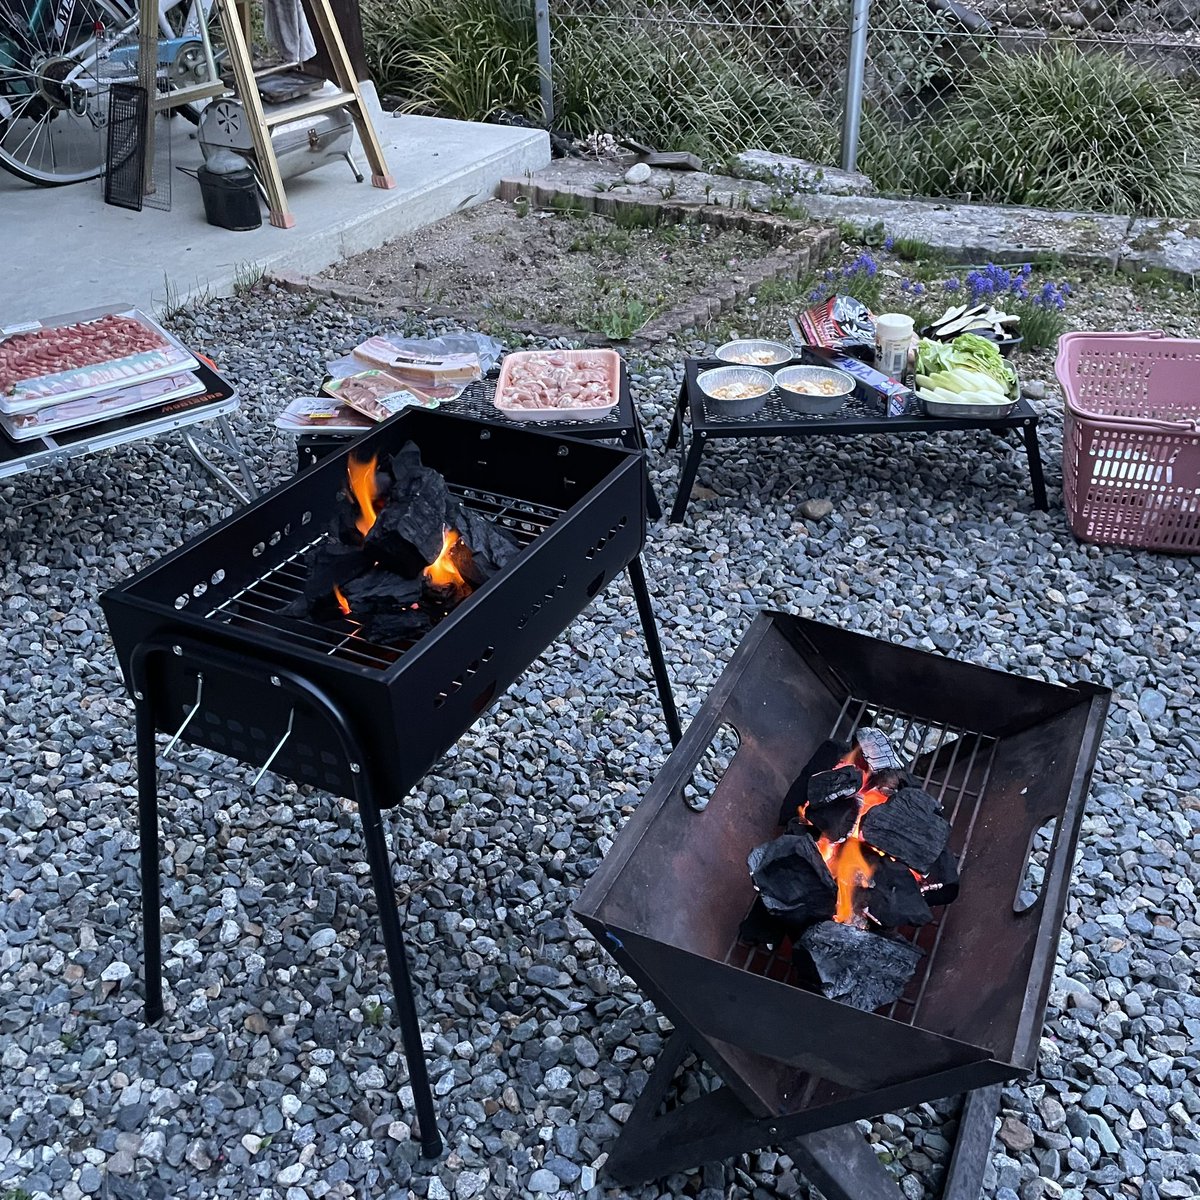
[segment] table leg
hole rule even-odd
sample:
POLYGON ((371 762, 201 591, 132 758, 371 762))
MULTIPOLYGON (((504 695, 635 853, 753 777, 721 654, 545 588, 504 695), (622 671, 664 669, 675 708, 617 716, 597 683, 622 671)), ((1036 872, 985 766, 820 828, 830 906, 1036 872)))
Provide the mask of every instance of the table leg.
POLYGON ((682 468, 679 486, 670 517, 670 523, 677 523, 683 519, 688 505, 704 448, 705 441, 704 437, 693 434, 691 445, 682 468))
POLYGON ((1027 456, 1035 507, 1043 511, 1049 509, 1039 442, 1037 435, 1037 420, 1032 420, 1025 423, 1022 430, 1027 456))
POLYGON ((686 406, 686 390, 682 388, 676 404, 666 444, 666 449, 673 449, 679 442, 682 433, 683 419, 686 406))

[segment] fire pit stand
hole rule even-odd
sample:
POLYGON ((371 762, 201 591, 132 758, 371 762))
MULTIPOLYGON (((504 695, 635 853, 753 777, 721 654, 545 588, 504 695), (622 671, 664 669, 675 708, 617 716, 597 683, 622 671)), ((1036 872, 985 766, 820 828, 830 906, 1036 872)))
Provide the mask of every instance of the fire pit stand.
POLYGON ((638 557, 645 537, 645 470, 640 452, 436 413, 409 410, 356 441, 355 454, 387 458, 411 440, 463 505, 506 531, 523 549, 424 635, 406 644, 374 644, 351 617, 320 620, 296 616, 295 602, 322 547, 331 537, 337 497, 345 485, 349 447, 332 455, 104 595, 102 601, 126 682, 135 700, 147 1020, 162 1016, 156 732, 168 733, 167 755, 182 739, 257 766, 357 801, 424 1151, 431 1158, 441 1151, 380 811, 398 804, 440 756, 622 569, 630 569, 672 739, 680 732, 638 557))
POLYGON ((787 1145, 829 1200, 897 1200, 899 1193, 851 1122, 965 1092, 962 1126, 944 1195, 959 1200, 978 1197, 1001 1083, 1029 1073, 1035 1065, 1083 810, 1110 694, 1092 684, 1054 685, 964 663, 780 613, 760 614, 677 747, 580 896, 574 911, 676 1029, 607 1163, 613 1178, 629 1185, 767 1146, 787 1145), (900 999, 878 1012, 862 1011, 806 987, 783 941, 773 948, 743 941, 742 923, 757 901, 746 855, 778 832, 782 800, 825 739, 850 744, 866 728, 885 734, 905 767, 942 807, 962 882, 958 898, 920 929, 903 931, 923 957, 900 999), (724 1086, 660 1113, 675 1071, 690 1048, 722 1079, 724 1086))

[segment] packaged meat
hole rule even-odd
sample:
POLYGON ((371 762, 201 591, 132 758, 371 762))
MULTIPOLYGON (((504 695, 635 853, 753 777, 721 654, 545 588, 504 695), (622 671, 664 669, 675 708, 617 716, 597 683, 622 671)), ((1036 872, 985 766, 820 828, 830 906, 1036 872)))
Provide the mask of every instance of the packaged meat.
POLYGON ((46 406, 64 403, 102 390, 106 391, 195 368, 198 361, 154 322, 135 308, 122 311, 99 311, 0 329, 0 413, 19 415, 46 406))
POLYGON ((465 386, 483 376, 478 354, 464 353, 433 355, 399 347, 395 341, 381 336, 375 336, 356 347, 352 355, 366 364, 383 369, 403 382, 423 386, 436 387, 448 385, 465 386))
POLYGON ((174 400, 197 395, 205 390, 205 384, 195 374, 185 371, 144 382, 105 391, 15 415, 0 412, 0 427, 13 441, 25 441, 139 411, 174 400))
POLYGON ((318 397, 307 396, 294 398, 276 419, 276 426, 285 431, 299 433, 324 432, 338 434, 354 434, 373 427, 374 420, 345 404, 340 403, 331 397, 318 397))
POLYGON ((614 350, 553 350, 513 352, 503 362, 494 400, 495 407, 513 420, 597 420, 607 415, 619 402, 621 359, 614 350))
POLYGON ((408 386, 388 373, 374 370, 327 381, 322 390, 339 401, 377 422, 385 420, 404 408, 412 406, 430 409, 437 408, 442 401, 408 386))

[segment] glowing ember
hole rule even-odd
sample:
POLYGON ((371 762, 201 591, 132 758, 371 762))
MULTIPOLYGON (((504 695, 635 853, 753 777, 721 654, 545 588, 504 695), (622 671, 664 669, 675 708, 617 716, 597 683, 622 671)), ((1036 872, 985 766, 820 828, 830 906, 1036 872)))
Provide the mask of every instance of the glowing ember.
POLYGON ((471 590, 469 583, 463 576, 454 560, 456 556, 454 552, 461 539, 456 530, 445 528, 443 532, 443 542, 438 557, 426 567, 423 573, 430 583, 436 586, 465 591, 471 590))
POLYGON ((352 454, 347 463, 349 487, 359 512, 355 522, 358 532, 365 536, 376 522, 378 515, 376 504, 377 495, 376 484, 376 456, 364 460, 356 459, 352 454))

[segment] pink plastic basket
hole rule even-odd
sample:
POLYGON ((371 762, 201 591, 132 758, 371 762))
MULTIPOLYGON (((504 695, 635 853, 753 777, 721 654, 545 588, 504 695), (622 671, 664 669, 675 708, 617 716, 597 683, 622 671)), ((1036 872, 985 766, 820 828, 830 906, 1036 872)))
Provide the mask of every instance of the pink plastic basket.
POLYGON ((1065 507, 1072 530, 1081 540, 1185 554, 1200 553, 1200 341, 1167 338, 1159 331, 1135 333, 1071 333, 1060 338, 1055 370, 1065 394, 1063 465, 1065 507))

